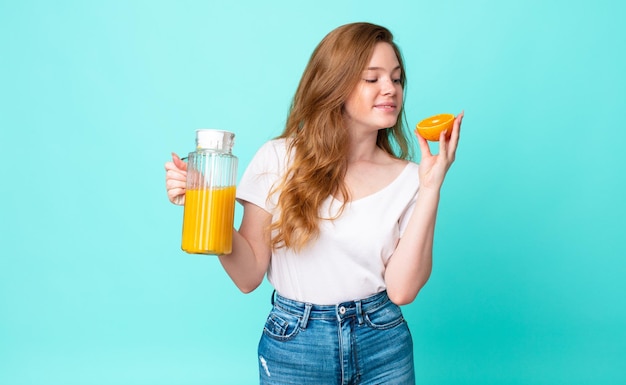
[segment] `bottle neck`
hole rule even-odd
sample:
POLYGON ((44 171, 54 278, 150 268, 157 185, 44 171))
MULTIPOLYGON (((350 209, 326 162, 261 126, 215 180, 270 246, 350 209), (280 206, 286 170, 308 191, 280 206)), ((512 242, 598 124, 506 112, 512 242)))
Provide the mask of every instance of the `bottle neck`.
POLYGON ((232 149, 230 148, 227 149, 223 148, 217 148, 199 147, 200 146, 196 147, 196 152, 201 153, 215 153, 227 155, 232 155, 232 149))

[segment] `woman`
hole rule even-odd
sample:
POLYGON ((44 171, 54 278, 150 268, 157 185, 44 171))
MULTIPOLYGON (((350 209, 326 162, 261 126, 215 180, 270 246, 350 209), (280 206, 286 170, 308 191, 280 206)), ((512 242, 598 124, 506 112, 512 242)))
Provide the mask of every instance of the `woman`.
MULTIPOLYGON (((399 306, 413 301, 431 273, 434 230, 442 182, 455 157, 463 113, 456 117, 449 140, 442 132, 438 155, 433 155, 425 139, 418 137, 422 158, 419 166, 409 160, 408 140, 402 125, 403 91, 406 78, 400 52, 387 28, 367 23, 354 23, 339 27, 328 34, 313 52, 294 97, 284 132, 261 147, 246 170, 237 189, 237 199, 243 206, 243 217, 239 230, 233 230, 233 252, 219 257, 222 265, 238 288, 246 293, 255 289, 266 275, 276 291, 259 346, 260 384, 411 384, 415 382, 411 336, 399 306)), ((166 163, 166 184, 169 200, 180 205, 184 202, 186 165, 173 153, 173 161, 166 163)))

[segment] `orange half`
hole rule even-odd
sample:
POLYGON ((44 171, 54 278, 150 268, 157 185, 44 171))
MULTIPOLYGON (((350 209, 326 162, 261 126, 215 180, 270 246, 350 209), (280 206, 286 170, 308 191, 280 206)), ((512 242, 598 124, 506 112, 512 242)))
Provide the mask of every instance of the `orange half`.
POLYGON ((425 139, 431 141, 439 141, 441 131, 447 130, 446 138, 450 137, 455 117, 453 114, 438 114, 425 119, 416 124, 416 132, 425 139))

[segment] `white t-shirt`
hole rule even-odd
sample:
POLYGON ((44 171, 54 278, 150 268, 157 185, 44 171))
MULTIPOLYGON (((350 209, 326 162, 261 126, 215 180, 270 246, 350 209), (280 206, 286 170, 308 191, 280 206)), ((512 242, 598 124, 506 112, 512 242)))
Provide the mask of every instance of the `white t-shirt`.
MULTIPOLYGON (((316 304, 325 305, 360 299, 376 294, 386 288, 384 277, 385 267, 399 240, 414 209, 419 183, 417 163, 409 162, 396 179, 380 191, 349 203, 339 218, 332 220, 320 220, 320 235, 299 252, 282 247, 273 251, 267 275, 269 281, 280 295, 294 300, 316 304)), ((245 171, 237 188, 237 199, 250 202, 264 209, 277 218, 277 194, 267 197, 273 185, 280 182, 288 162, 286 139, 268 141, 258 151, 245 171)), ((342 203, 330 196, 322 205, 320 215, 327 218, 335 214, 342 203)))

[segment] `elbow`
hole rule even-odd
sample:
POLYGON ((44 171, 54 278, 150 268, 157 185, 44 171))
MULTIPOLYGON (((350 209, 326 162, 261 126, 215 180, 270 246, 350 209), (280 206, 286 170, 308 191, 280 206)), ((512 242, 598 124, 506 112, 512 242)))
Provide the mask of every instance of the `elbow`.
POLYGON ((238 286, 239 290, 244 294, 248 294, 254 291, 258 286, 259 285, 255 286, 249 285, 251 286, 238 286))
POLYGON ((260 281, 248 282, 244 282, 236 284, 236 285, 240 291, 244 294, 248 294, 252 292, 257 288, 260 286, 262 280, 258 280, 260 281))
POLYGON ((388 296, 391 301, 395 304, 399 306, 407 305, 413 302, 417 296, 418 292, 412 293, 405 291, 388 291, 388 296))
POLYGON ((416 284, 410 285, 387 285, 387 293, 390 300, 395 304, 399 306, 411 304, 414 301, 421 290, 425 285, 428 278, 425 279, 425 280, 416 284))

